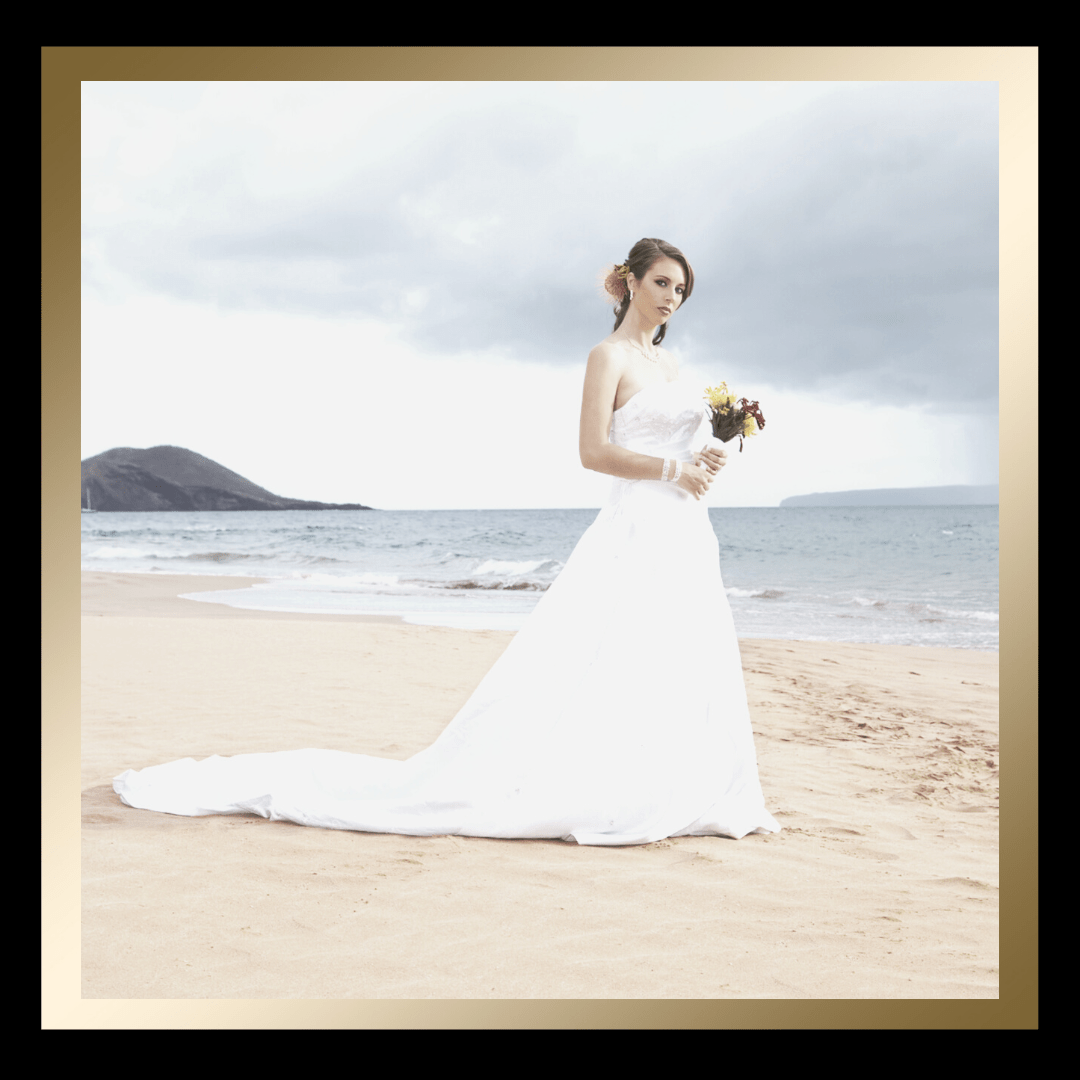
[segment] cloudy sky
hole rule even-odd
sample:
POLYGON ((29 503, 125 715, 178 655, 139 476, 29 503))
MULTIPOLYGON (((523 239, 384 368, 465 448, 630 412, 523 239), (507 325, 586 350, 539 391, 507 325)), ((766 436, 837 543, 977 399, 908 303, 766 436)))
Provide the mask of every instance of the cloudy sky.
POLYGON ((596 276, 645 235, 679 245, 695 269, 695 292, 670 323, 667 341, 686 377, 759 399, 768 424, 713 486, 712 505, 775 505, 786 496, 820 490, 997 482, 998 115, 996 83, 513 83, 83 83, 83 457, 117 446, 179 445, 200 452, 281 495, 397 508, 598 506, 608 481, 580 468, 576 435, 585 357, 613 327, 596 276))

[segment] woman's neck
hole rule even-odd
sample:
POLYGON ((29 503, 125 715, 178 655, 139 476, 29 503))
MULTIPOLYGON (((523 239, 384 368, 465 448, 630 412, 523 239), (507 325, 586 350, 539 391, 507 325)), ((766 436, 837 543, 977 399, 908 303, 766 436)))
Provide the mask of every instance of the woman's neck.
POLYGON ((631 305, 618 329, 615 336, 626 338, 647 353, 656 352, 656 347, 652 343, 656 324, 651 324, 636 310, 631 305))

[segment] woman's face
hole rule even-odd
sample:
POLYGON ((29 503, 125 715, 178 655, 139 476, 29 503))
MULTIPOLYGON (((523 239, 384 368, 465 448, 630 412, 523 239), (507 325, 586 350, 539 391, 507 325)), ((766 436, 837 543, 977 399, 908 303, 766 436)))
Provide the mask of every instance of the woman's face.
POLYGON ((684 271, 679 262, 664 256, 655 262, 640 280, 631 273, 628 277, 628 283, 634 294, 633 305, 655 325, 666 322, 680 305, 685 292, 686 282, 684 271))

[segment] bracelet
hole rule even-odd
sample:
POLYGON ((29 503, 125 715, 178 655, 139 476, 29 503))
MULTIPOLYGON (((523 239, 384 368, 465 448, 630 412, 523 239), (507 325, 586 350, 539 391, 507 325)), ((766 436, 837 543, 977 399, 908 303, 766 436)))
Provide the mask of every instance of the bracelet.
POLYGON ((675 472, 672 478, 673 482, 677 483, 681 475, 681 461, 677 460, 675 462, 675 472))
POLYGON ((668 480, 668 476, 671 462, 670 463, 670 459, 665 458, 663 462, 663 468, 661 480, 665 482, 668 480))

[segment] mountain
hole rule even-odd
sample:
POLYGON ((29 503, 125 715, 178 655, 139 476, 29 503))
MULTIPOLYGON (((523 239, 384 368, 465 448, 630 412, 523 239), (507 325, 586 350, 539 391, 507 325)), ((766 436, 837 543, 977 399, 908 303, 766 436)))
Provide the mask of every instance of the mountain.
POLYGON ((928 487, 855 490, 794 496, 781 500, 780 507, 819 506, 882 506, 983 505, 999 503, 999 486, 995 485, 964 485, 928 487))
POLYGON ((171 446, 158 446, 147 449, 124 447, 112 449, 82 461, 82 503, 86 507, 88 494, 93 510, 112 511, 346 509, 372 509, 359 504, 329 504, 278 496, 208 458, 187 449, 171 446))

